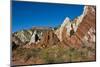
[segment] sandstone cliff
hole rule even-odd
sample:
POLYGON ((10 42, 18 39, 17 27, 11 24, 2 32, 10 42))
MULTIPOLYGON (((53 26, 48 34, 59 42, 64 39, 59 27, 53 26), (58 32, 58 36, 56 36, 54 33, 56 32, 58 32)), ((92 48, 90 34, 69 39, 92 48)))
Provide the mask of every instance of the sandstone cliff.
MULTIPOLYGON (((83 44, 82 38, 83 39, 89 31, 89 29, 94 29, 95 31, 95 26, 96 22, 95 19, 96 21, 95 14, 95 8, 91 6, 85 6, 84 9, 83 14, 82 12, 82 16, 81 14, 77 19, 76 17, 73 23, 73 21, 69 21, 67 18, 67 20, 65 19, 63 23, 59 29, 57 30, 56 30, 55 34, 57 35, 60 40, 61 41, 65 42, 67 46, 68 45, 71 45, 79 47, 83 44), (74 32, 74 33, 70 38, 70 34, 71 36, 70 32, 72 28, 74 32), (71 26, 72 24, 73 28, 71 26)), ((93 39, 95 38, 95 34, 93 34, 94 38, 90 38, 93 39)))

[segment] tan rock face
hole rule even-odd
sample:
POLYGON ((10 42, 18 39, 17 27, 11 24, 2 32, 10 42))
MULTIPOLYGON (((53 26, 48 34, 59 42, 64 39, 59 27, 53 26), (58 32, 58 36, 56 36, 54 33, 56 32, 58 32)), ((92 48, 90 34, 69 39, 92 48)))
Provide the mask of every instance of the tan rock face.
POLYGON ((63 31, 66 31, 69 32, 65 34, 67 35, 68 34, 70 37, 70 33, 69 35, 71 29, 70 25, 71 26, 70 20, 67 16, 66 18, 63 23, 62 23, 60 28, 55 31, 55 33, 61 42, 63 39, 62 35, 63 31), (64 29, 67 28, 66 30, 64 29))
MULTIPOLYGON (((84 9, 84 11, 82 15, 76 19, 75 18, 73 25, 72 23, 73 27, 73 28, 75 32, 70 38, 68 34, 70 33, 66 30, 70 30, 71 31, 71 29, 69 29, 66 25, 65 23, 65 27, 63 24, 63 27, 59 28, 56 32, 57 35, 60 40, 61 41, 65 42, 66 45, 72 45, 77 47, 81 47, 82 43, 83 43, 82 39, 86 36, 87 38, 86 34, 89 33, 93 33, 94 32, 90 32, 94 30, 95 31, 96 22, 95 7, 91 6, 85 6, 84 9), (90 28, 92 30, 89 32, 90 28), (63 32, 60 32, 61 31, 63 32)), ((93 40, 95 41, 95 34, 91 34, 93 35, 89 34, 87 35, 91 37, 92 38, 90 40, 94 41, 93 40)), ((67 22, 69 25, 70 27, 71 25, 70 26, 71 22, 67 22)))
POLYGON ((88 32, 91 27, 95 28, 96 20, 95 15, 96 14, 92 12, 92 7, 88 7, 88 11, 86 15, 83 19, 80 25, 79 26, 76 34, 81 38, 83 38, 86 33, 88 32))
POLYGON ((57 36, 54 32, 53 30, 51 30, 43 32, 43 35, 40 41, 38 42, 32 43, 28 43, 28 44, 23 47, 25 48, 46 48, 54 45, 58 45, 59 41, 60 42, 57 36))
POLYGON ((60 42, 57 36, 54 32, 55 31, 50 30, 52 31, 48 31, 44 32, 43 36, 39 44, 41 44, 42 47, 46 47, 54 45, 56 45, 60 42))
POLYGON ((83 42, 85 42, 87 44, 89 44, 85 46, 89 46, 92 47, 96 45, 93 45, 97 42, 96 41, 95 35, 96 37, 95 29, 93 27, 89 29, 88 33, 86 33, 86 34, 83 38, 83 42))

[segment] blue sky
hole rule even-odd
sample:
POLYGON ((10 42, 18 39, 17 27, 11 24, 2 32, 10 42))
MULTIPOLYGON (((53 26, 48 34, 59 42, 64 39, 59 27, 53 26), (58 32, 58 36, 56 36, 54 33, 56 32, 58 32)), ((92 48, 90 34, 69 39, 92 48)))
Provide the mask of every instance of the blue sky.
POLYGON ((24 29, 28 29, 32 27, 33 26, 39 26, 44 27, 42 26, 51 27, 55 27, 59 25, 63 22, 66 17, 68 17, 72 20, 76 17, 80 15, 81 13, 82 15, 83 9, 84 6, 82 5, 77 5, 61 4, 53 4, 47 3, 31 2, 27 2, 17 1, 13 1, 12 4, 12 32, 14 32, 24 29))

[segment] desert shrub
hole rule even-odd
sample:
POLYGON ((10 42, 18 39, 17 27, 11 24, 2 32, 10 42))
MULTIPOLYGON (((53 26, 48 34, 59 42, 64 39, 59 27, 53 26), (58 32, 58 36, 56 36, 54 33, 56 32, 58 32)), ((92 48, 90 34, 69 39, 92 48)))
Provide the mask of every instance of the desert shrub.
POLYGON ((41 49, 34 49, 36 48, 32 49, 20 48, 16 50, 15 51, 14 56, 19 57, 17 58, 22 59, 26 61, 30 58, 33 57, 35 57, 33 58, 37 57, 40 50, 41 49))
POLYGON ((79 49, 70 47, 66 52, 66 55, 70 56, 69 57, 69 62, 73 62, 82 61, 88 61, 89 59, 89 51, 86 47, 84 48, 77 48, 79 49))
POLYGON ((71 47, 66 51, 66 55, 70 56, 69 57, 69 61, 68 62, 80 61, 80 56, 81 56, 79 51, 78 50, 78 49, 71 47))
POLYGON ((45 60, 46 63, 55 63, 64 62, 65 60, 63 57, 64 53, 64 49, 61 48, 57 46, 53 46, 42 50, 40 53, 41 58, 45 60))
POLYGON ((83 51, 82 53, 81 49, 78 49, 73 47, 67 48, 63 48, 56 46, 54 47, 50 47, 46 49, 44 49, 41 51, 41 55, 40 56, 44 59, 46 63, 53 63, 66 62, 72 62, 81 61, 82 59, 82 57, 87 57, 87 52, 85 52, 83 51))
POLYGON ((35 48, 31 49, 19 48, 13 51, 16 51, 12 54, 15 54, 13 55, 19 58, 24 60, 25 61, 26 61, 31 58, 32 61, 36 61, 34 60, 38 61, 36 60, 37 56, 39 61, 40 58, 42 62, 43 61, 45 63, 55 63, 70 62, 85 61, 93 60, 96 58, 92 58, 91 60, 91 56, 94 56, 95 52, 95 49, 93 49, 89 47, 85 46, 86 47, 76 48, 74 47, 64 48, 57 45, 55 45, 45 48, 41 49, 35 48))

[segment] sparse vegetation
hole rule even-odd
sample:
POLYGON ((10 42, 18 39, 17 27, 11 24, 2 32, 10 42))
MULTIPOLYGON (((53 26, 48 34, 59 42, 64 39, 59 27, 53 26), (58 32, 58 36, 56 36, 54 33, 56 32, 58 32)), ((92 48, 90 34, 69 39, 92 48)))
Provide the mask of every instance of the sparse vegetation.
MULTIPOLYGON (((90 48, 85 47, 77 49, 78 48, 69 47, 71 48, 66 48, 66 49, 61 47, 57 45, 53 45, 55 46, 51 46, 47 48, 40 49, 36 48, 30 49, 20 48, 14 51, 17 52, 12 54, 14 54, 14 58, 15 56, 19 58, 19 61, 21 59, 22 60, 23 58, 24 62, 28 62, 26 61, 30 60, 31 57, 31 62, 33 62, 33 64, 36 64, 34 63, 40 61, 35 59, 37 58, 40 59, 44 62, 42 63, 55 63, 70 62, 85 61, 96 60, 94 58, 94 54, 93 56, 94 52, 95 51, 88 49, 90 48), (89 54, 92 53, 93 53, 93 54, 89 54)), ((42 64, 40 62, 37 64, 42 64)))

